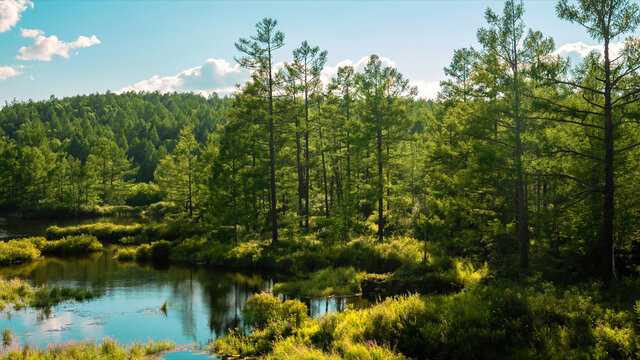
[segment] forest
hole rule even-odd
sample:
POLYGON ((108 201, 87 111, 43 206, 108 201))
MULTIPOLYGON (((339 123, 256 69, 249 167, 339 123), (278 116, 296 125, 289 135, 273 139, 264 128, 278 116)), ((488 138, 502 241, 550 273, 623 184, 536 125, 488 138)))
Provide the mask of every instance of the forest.
MULTIPOLYGON (((400 71, 372 54, 362 72, 345 65, 327 85, 320 77, 329 53, 311 40, 302 42, 281 67, 273 58, 287 40, 275 19, 264 18, 235 43, 237 64, 251 71, 251 79, 230 96, 148 92, 104 93, 6 104, 0 111, 0 211, 4 216, 35 219, 107 216, 137 218, 135 224, 97 224, 47 228, 45 235, 2 242, 0 264, 17 264, 60 253, 90 253, 115 244, 114 257, 119 261, 204 263, 225 268, 283 271, 296 275, 292 281, 278 282, 269 293, 255 293, 243 306, 243 316, 251 322, 250 331, 234 328, 204 348, 220 357, 280 359, 630 359, 640 357, 640 88, 640 5, 624 0, 557 1, 556 16, 580 28, 603 47, 578 61, 557 54, 555 40, 523 23, 524 5, 520 1, 506 0, 503 9, 486 9, 484 26, 474 34, 480 47, 455 49, 437 100, 422 100, 400 71), (372 299, 371 305, 313 318, 299 297, 357 295, 372 299)), ((15 352, 7 358, 23 358, 15 352)))

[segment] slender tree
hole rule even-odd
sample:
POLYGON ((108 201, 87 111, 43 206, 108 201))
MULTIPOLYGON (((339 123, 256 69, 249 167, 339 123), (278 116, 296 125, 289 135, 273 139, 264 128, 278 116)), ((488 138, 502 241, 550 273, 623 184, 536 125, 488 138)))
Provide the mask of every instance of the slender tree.
POLYGON ((273 52, 284 46, 284 34, 280 31, 276 31, 277 20, 266 18, 256 24, 257 34, 247 39, 241 37, 235 45, 237 50, 245 55, 235 60, 243 67, 253 71, 253 78, 256 83, 265 84, 264 89, 266 91, 268 100, 269 153, 270 165, 270 183, 269 192, 270 198, 270 211, 272 234, 272 242, 278 242, 278 221, 276 187, 275 153, 274 136, 274 97, 273 52))
POLYGON ((600 249, 602 254, 601 271, 602 280, 607 284, 615 275, 614 251, 615 187, 615 169, 616 161, 623 153, 640 145, 640 143, 632 143, 624 144, 616 148, 616 142, 629 125, 638 124, 637 120, 624 118, 625 110, 640 100, 640 91, 637 80, 640 67, 640 42, 630 38, 619 53, 614 52, 613 42, 625 34, 633 33, 640 23, 640 6, 625 0, 579 0, 577 5, 571 4, 566 0, 560 0, 555 8, 559 17, 582 26, 592 38, 602 43, 602 54, 591 53, 576 72, 576 79, 559 76, 549 80, 549 85, 568 87, 574 101, 564 102, 548 98, 538 97, 542 104, 548 106, 549 116, 544 116, 543 119, 580 127, 595 132, 590 138, 600 143, 602 153, 591 153, 567 149, 561 149, 554 152, 574 155, 603 166, 602 180, 597 184, 565 174, 562 177, 571 179, 586 187, 588 191, 603 194, 602 213, 601 245, 600 249))

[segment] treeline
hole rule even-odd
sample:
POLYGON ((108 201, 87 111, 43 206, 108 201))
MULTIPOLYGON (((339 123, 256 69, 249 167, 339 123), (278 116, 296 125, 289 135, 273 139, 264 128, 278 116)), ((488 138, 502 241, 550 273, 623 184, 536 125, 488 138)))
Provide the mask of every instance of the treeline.
POLYGON ((342 66, 328 85, 319 80, 328 52, 305 41, 294 50, 287 64, 276 72, 272 56, 283 47, 285 38, 274 19, 258 22, 255 35, 236 42, 239 64, 254 74, 233 98, 203 98, 195 95, 115 94, 84 96, 46 102, 11 104, 0 111, 2 130, 2 203, 20 207, 56 202, 70 206, 89 203, 116 204, 125 201, 126 195, 156 193, 139 204, 162 200, 175 204, 180 215, 199 219, 213 229, 224 230, 235 241, 269 235, 275 246, 279 239, 310 235, 322 241, 343 241, 354 235, 373 235, 382 243, 387 236, 405 235, 442 244, 452 255, 469 257, 512 275, 515 267, 534 269, 564 280, 600 275, 607 282, 617 275, 615 271, 632 272, 640 257, 636 236, 638 229, 638 132, 640 42, 631 38, 640 21, 638 5, 626 1, 557 3, 558 17, 585 27, 588 35, 604 46, 575 65, 554 53, 555 42, 540 32, 527 29, 522 19, 524 10, 520 1, 507 0, 502 14, 486 10, 487 25, 476 32, 480 47, 455 50, 438 101, 415 100, 416 91, 396 68, 388 67, 374 54, 361 72, 342 66), (615 41, 625 41, 621 51, 613 51, 615 41), (133 180, 146 185, 126 185, 133 180))
MULTIPOLYGON (((146 183, 154 181, 154 173, 161 160, 174 151, 178 143, 180 130, 188 125, 197 140, 205 144, 208 135, 224 121, 224 111, 231 99, 214 96, 207 98, 192 94, 163 94, 153 93, 142 94, 128 93, 119 95, 108 93, 57 99, 52 97, 49 101, 6 104, 0 111, 0 203, 4 213, 32 212, 38 209, 72 209, 100 204, 115 205, 123 204, 132 191, 131 183, 146 183)), ((152 187, 137 188, 143 194, 159 190, 152 187)), ((134 204, 141 201, 139 193, 137 199, 133 199, 134 204)))

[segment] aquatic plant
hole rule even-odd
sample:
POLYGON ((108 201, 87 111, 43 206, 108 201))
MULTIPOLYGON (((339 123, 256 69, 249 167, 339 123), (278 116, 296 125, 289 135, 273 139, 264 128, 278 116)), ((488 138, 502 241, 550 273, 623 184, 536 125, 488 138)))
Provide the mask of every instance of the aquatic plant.
POLYGON ((10 328, 4 328, 1 333, 2 337, 2 341, 5 345, 11 343, 12 337, 12 332, 10 328))
POLYGON ((168 300, 165 300, 165 301, 161 307, 160 306, 160 311, 164 313, 166 315, 167 315, 168 305, 168 300))

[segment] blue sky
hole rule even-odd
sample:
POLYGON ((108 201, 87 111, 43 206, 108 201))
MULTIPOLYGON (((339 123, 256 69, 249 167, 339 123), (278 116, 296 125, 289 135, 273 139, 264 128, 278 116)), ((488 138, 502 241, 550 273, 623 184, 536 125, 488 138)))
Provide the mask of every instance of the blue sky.
MULTIPOLYGON (((45 99, 52 95, 62 97, 86 93, 127 90, 193 91, 206 94, 212 91, 225 91, 246 77, 246 72, 236 68, 233 59, 237 54, 233 44, 238 38, 253 35, 255 23, 265 17, 277 18, 287 45, 276 53, 276 61, 290 61, 292 52, 304 39, 329 51, 325 77, 330 77, 337 64, 357 63, 361 58, 375 53, 386 58, 419 87, 423 96, 429 96, 437 92, 437 82, 444 78, 443 67, 448 65, 454 49, 476 44, 475 37, 477 29, 485 25, 484 12, 487 7, 502 12, 503 2, 474 0, 442 1, 222 1, 123 0, 117 1, 0 0, 0 104, 10 100, 45 99)), ((565 45, 578 50, 595 44, 579 26, 558 19, 555 15, 555 0, 525 1, 527 25, 555 39, 557 47, 565 45)))

